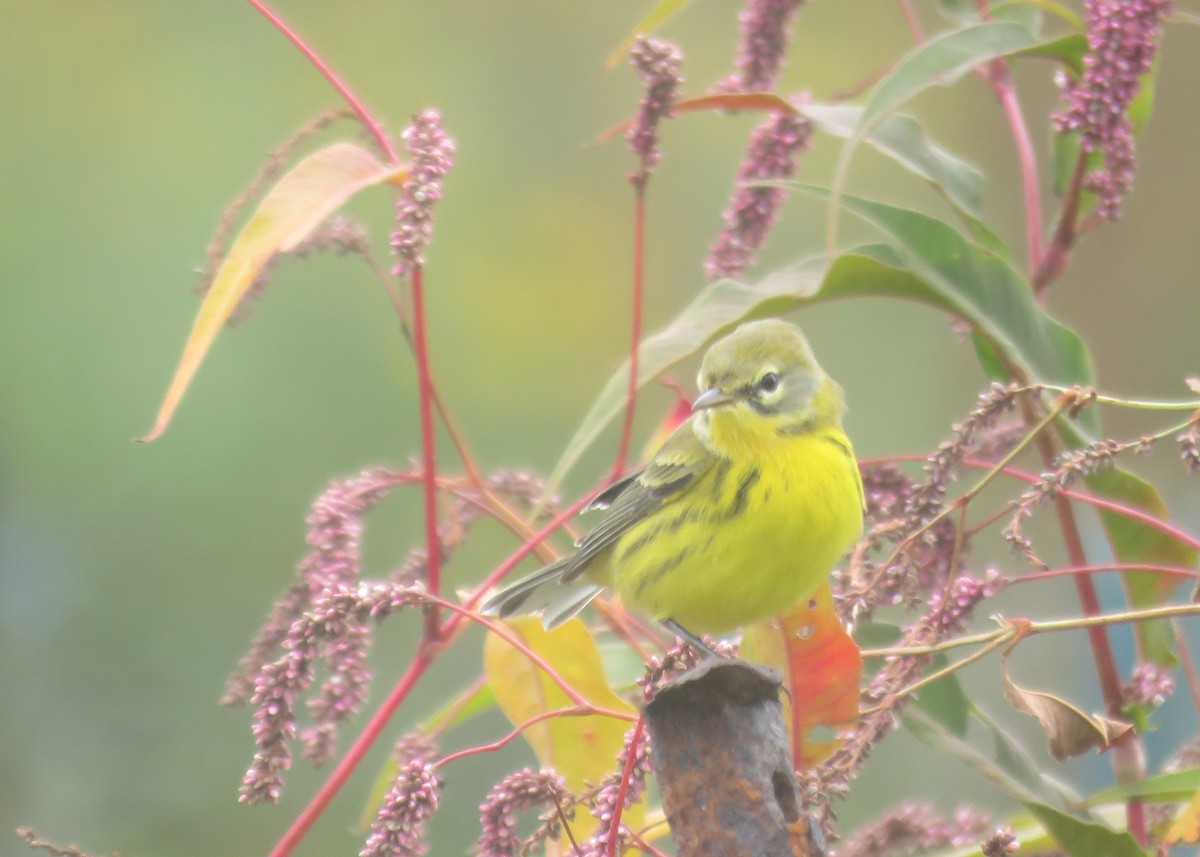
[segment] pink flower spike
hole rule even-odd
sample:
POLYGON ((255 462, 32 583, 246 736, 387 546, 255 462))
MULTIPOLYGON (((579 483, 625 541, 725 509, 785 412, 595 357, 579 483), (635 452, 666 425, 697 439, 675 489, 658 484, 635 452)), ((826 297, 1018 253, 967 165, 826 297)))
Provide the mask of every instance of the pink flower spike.
POLYGON ((1119 217, 1121 200, 1132 187, 1135 165, 1135 149, 1128 109, 1141 88, 1140 78, 1151 69, 1154 55, 1159 45, 1162 21, 1171 8, 1171 0, 1084 0, 1089 51, 1084 60, 1084 73, 1066 91, 1067 107, 1052 117, 1060 133, 1079 131, 1084 152, 1101 152, 1105 164, 1086 177, 1085 186, 1099 196, 1098 214, 1107 221, 1119 217))
POLYGON ((756 186, 755 182, 785 179, 795 174, 800 153, 810 145, 812 129, 810 122, 799 114, 781 113, 773 116, 757 127, 752 134, 746 155, 738 171, 738 182, 723 217, 726 226, 711 247, 705 265, 706 278, 710 281, 741 276, 752 264, 757 252, 765 242, 788 192, 781 188, 756 186))
POLYGON ((683 80, 681 72, 682 54, 677 46, 665 41, 640 36, 631 50, 630 60, 641 78, 645 89, 638 113, 626 137, 630 150, 640 158, 639 168, 629 176, 631 183, 640 191, 645 185, 653 168, 662 156, 658 146, 658 126, 661 119, 671 117, 678 90, 683 80))
POLYGON ((427 843, 423 835, 425 824, 438 808, 440 783, 432 765, 418 758, 400 769, 372 826, 365 848, 360 853, 360 857, 419 857, 427 852, 427 843))
POLYGON ((772 90, 783 65, 790 36, 788 28, 791 20, 803 0, 750 0, 738 17, 741 33, 738 54, 735 62, 738 72, 718 83, 716 89, 731 92, 763 92, 772 90))
POLYGON ((392 233, 391 243, 398 260, 392 272, 402 277, 424 264, 423 252, 433 236, 433 205, 444 196, 442 181, 452 165, 455 146, 442 127, 440 113, 431 109, 413 117, 412 122, 403 135, 411 158, 408 178, 396 207, 397 229, 392 233))

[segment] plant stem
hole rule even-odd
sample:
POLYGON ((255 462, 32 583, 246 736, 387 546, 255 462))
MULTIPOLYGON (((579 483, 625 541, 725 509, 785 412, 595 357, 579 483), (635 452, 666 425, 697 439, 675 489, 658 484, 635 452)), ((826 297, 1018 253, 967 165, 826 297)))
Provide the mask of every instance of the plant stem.
MULTIPOLYGON (((422 452, 422 470, 425 534, 427 557, 426 584, 429 592, 435 596, 440 595, 441 575, 441 553, 438 529, 435 445, 432 406, 433 391, 429 363, 423 283, 423 269, 418 265, 412 271, 413 338, 418 372, 419 412, 422 452)), ((431 606, 426 609, 425 622, 425 640, 431 643, 439 640, 439 620, 437 606, 431 606)))
POLYGON ((616 846, 622 814, 632 774, 632 770, 637 756, 636 750, 641 738, 644 727, 644 720, 643 716, 638 716, 629 742, 627 746, 627 757, 615 799, 607 836, 606 853, 607 857, 613 857, 616 853, 616 846))
POLYGON ((635 186, 634 265, 632 288, 631 341, 629 360, 629 376, 624 419, 616 457, 611 474, 613 481, 624 473, 632 433, 638 385, 639 359, 644 298, 644 261, 645 183, 635 186))
POLYGON ((363 123, 382 149, 391 163, 399 165, 400 159, 392 143, 368 109, 315 50, 263 0, 246 0, 261 14, 307 58, 343 98, 363 123))

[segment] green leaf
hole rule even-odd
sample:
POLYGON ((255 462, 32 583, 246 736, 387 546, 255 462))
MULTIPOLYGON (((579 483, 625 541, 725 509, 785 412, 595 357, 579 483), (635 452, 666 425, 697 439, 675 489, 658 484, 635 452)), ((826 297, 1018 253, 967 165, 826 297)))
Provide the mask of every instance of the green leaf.
POLYGON ((1077 75, 1083 72, 1083 58, 1088 48, 1086 37, 1081 33, 1072 33, 1013 53, 1012 57, 1024 57, 1045 58, 1059 61, 1068 67, 1077 75))
POLYGON ((162 434, 212 343, 266 264, 276 254, 293 250, 322 222, 361 189, 384 183, 404 181, 408 168, 384 163, 368 150, 349 142, 337 142, 317 151, 296 164, 266 194, 230 248, 200 306, 182 356, 152 428, 141 440, 150 442, 162 434))
MULTIPOLYGON (((974 166, 945 149, 928 137, 919 122, 911 116, 898 114, 885 118, 865 139, 869 144, 919 176, 933 183, 957 208, 975 218, 979 218, 983 187, 983 176, 974 166)), ((851 138, 864 112, 862 107, 840 104, 803 104, 798 107, 820 130, 841 138, 851 138)))
POLYGON ((1133 836, 1127 832, 1118 832, 1100 823, 1082 820, 1046 805, 1035 802, 1026 802, 1026 806, 1062 848, 1073 857, 1148 857, 1148 853, 1139 846, 1133 836))
POLYGON ((609 72, 618 64, 630 50, 638 36, 652 32, 665 23, 689 5, 693 0, 660 0, 654 6, 638 23, 630 33, 605 61, 604 69, 609 72))
POLYGON ((1083 806, 1095 806, 1110 803, 1124 802, 1133 799, 1140 799, 1156 802, 1174 802, 1190 799, 1200 788, 1200 766, 1189 769, 1151 776, 1144 780, 1132 783, 1110 787, 1088 797, 1084 802, 1083 806))
POLYGON ((1076 30, 1084 29, 1084 23, 1080 16, 1071 9, 1061 4, 1047 0, 1007 0, 1009 1, 996 4, 991 7, 993 15, 1001 15, 1006 10, 1013 7, 1024 6, 1034 7, 1051 13, 1065 21, 1076 30))
MULTIPOLYGON (((925 686, 915 694, 915 704, 955 736, 966 738, 971 704, 957 676, 951 673, 925 686)), ((930 673, 948 666, 949 662, 944 654, 940 653, 931 661, 930 673)))
MULTIPOLYGON (((1197 564, 1197 552, 1168 534, 1115 512, 1101 509, 1100 518, 1113 554, 1121 563, 1140 563, 1191 567, 1197 564)), ((1114 500, 1165 520, 1170 517, 1165 502, 1153 485, 1119 468, 1088 475, 1085 481, 1091 491, 1103 497, 1114 500)), ((1151 572, 1128 571, 1120 575, 1130 606, 1137 608, 1162 605, 1183 582, 1179 577, 1151 572)), ((1178 663, 1173 627, 1166 619, 1138 622, 1135 626, 1141 657, 1162 666, 1171 667, 1178 663)))
POLYGON ((987 758, 974 742, 969 742, 952 733, 926 713, 917 709, 908 709, 901 717, 902 725, 916 738, 932 748, 957 759, 1019 801, 1025 803, 1040 800, 1054 800, 1057 796, 1050 789, 1049 783, 1035 773, 1031 775, 1017 775, 995 760, 987 758))
MULTIPOLYGON (((902 254, 900 263, 920 281, 921 287, 911 295, 957 315, 967 321, 993 345, 1009 364, 1020 370, 1028 379, 1068 385, 1092 383, 1094 379, 1090 360, 1079 336, 1049 315, 1037 302, 1026 279, 1007 261, 966 238, 949 224, 925 214, 853 196, 844 196, 842 207, 881 230, 895 241, 902 254)), ((805 186, 812 194, 825 195, 824 189, 805 186)), ((1080 414, 1084 422, 1093 422, 1090 413, 1080 414)))
MULTIPOLYGON (((1007 261, 997 258, 937 219, 884 204, 849 196, 842 201, 845 208, 889 234, 909 254, 904 263, 936 297, 938 304, 968 320, 987 344, 976 347, 989 371, 1004 365, 1006 377, 1014 367, 1026 380, 1093 387, 1095 381, 1089 354, 1076 333, 1053 319, 1036 301, 1026 281, 1007 261)), ((1159 530, 1115 512, 1102 511, 1100 517, 1113 552, 1121 562, 1194 566, 1198 558, 1191 548, 1159 530)), ((1169 517, 1166 506, 1155 487, 1126 471, 1116 468, 1086 477, 1092 492, 1162 518, 1169 517)), ((1127 572, 1121 575, 1132 607, 1160 605, 1181 583, 1177 577, 1146 572, 1127 572)), ((1165 621, 1139 623, 1136 627, 1143 657, 1165 666, 1175 665, 1173 633, 1165 621)), ((1085 446, 1099 436, 1098 414, 1094 409, 1082 412, 1076 420, 1058 420, 1055 428, 1072 447, 1085 446)))
POLYGON ((832 249, 836 231, 836 217, 851 159, 863 139, 887 116, 916 95, 934 85, 949 86, 972 69, 993 59, 1034 46, 1038 40, 1024 27, 1016 23, 996 21, 973 24, 941 34, 924 42, 899 61, 895 68, 877 83, 868 95, 856 127, 839 154, 834 173, 829 236, 829 244, 832 249))

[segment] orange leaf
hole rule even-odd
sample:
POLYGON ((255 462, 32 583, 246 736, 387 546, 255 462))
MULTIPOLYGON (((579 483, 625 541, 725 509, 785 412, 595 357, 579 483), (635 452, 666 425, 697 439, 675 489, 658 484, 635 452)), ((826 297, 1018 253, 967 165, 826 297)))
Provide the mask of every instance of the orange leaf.
MULTIPOLYGON (((522 732, 542 766, 555 768, 571 791, 577 793, 588 784, 596 784, 617 767, 615 761, 631 723, 610 717, 592 715, 554 717, 529 726, 522 732)), ((511 631, 551 666, 559 677, 592 705, 633 713, 633 709, 611 689, 605 676, 598 649, 583 623, 575 618, 548 632, 535 617, 523 617, 505 621, 511 631)), ((540 714, 575 705, 542 669, 494 633, 487 635, 484 645, 484 667, 499 706, 515 727, 540 714)), ((577 839, 588 837, 594 828, 595 820, 589 813, 577 813, 571 829, 577 839)), ((643 808, 637 805, 626 811, 624 817, 635 830, 641 823, 643 808)))
POLYGON ((750 627, 746 630, 740 650, 742 656, 783 670, 790 698, 784 698, 784 714, 793 740, 793 763, 798 771, 810 768, 827 758, 842 741, 840 737, 817 740, 813 733, 817 727, 838 731, 851 727, 858 714, 862 660, 858 646, 846 631, 834 609, 828 583, 821 585, 808 600, 782 616, 750 627))
POLYGON ((202 302, 175 373, 151 431, 140 440, 149 442, 160 436, 165 429, 199 366, 220 331, 266 264, 276 254, 294 249, 324 220, 361 189, 387 182, 402 182, 408 174, 405 167, 383 163, 368 150, 347 142, 338 142, 311 154, 290 170, 265 196, 230 248, 202 302))

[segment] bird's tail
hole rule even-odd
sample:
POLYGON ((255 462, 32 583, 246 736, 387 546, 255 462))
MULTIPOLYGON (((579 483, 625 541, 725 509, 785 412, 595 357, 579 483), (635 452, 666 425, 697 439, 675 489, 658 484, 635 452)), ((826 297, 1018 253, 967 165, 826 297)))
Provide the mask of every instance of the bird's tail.
POLYGON ((515 614, 544 612, 543 623, 547 628, 553 628, 575 615, 602 591, 601 587, 591 584, 561 585, 563 576, 570 567, 573 556, 568 556, 510 584, 484 602, 480 609, 482 614, 504 618, 515 614))

